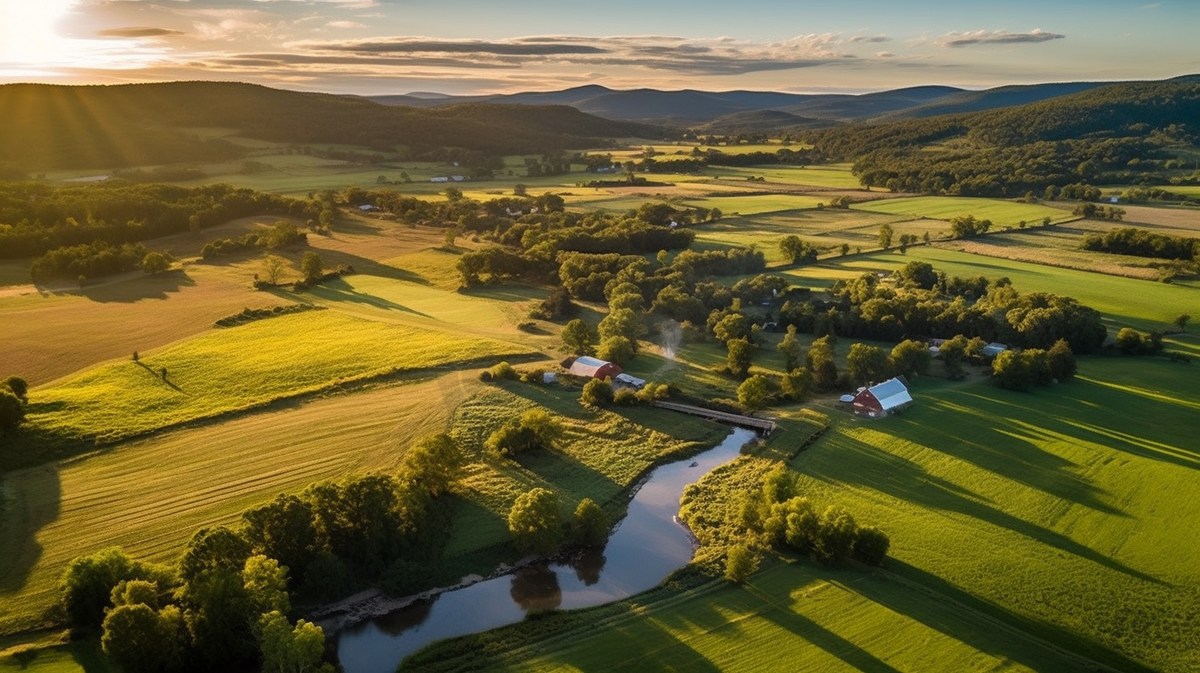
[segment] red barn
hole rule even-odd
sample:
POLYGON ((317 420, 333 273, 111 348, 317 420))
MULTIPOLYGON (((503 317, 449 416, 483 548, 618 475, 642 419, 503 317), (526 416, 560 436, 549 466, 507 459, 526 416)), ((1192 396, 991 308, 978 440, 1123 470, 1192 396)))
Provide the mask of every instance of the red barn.
POLYGON ((586 356, 582 356, 577 358, 571 365, 569 369, 569 373, 576 376, 594 378, 603 380, 613 378, 622 373, 621 367, 613 363, 586 356))
POLYGON ((855 395, 852 402, 855 413, 875 418, 881 418, 898 411, 912 404, 913 400, 904 382, 897 377, 873 386, 860 389, 855 395))

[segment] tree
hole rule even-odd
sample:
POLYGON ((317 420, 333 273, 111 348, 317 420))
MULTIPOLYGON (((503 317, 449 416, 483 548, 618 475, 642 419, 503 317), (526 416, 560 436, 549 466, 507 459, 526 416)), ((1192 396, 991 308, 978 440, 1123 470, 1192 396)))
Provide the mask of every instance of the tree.
POLYGON ((906 286, 915 287, 926 290, 931 290, 936 284, 938 279, 937 274, 932 265, 927 262, 914 260, 908 263, 896 272, 897 278, 906 286))
POLYGON ((268 254, 263 258, 262 265, 262 272, 267 282, 273 285, 278 284, 283 272, 287 266, 287 260, 280 256, 273 254, 268 254))
POLYGON ((25 415, 25 409, 20 398, 9 389, 0 387, 0 436, 10 436, 16 433, 25 415))
POLYGON ((755 375, 742 382, 737 389, 737 398, 742 407, 750 411, 757 411, 766 407, 770 399, 770 388, 767 377, 760 375, 755 375))
POLYGON ((1190 314, 1186 313, 1182 313, 1176 317, 1173 322, 1174 326, 1178 328, 1181 331, 1185 331, 1187 325, 1191 318, 1190 314))
POLYGON ((852 555, 854 559, 871 566, 881 566, 890 546, 890 538, 879 529, 872 526, 866 526, 858 528, 853 547, 852 555))
POLYGON ((847 371, 852 381, 858 384, 864 384, 883 381, 891 376, 891 363, 887 351, 880 347, 855 342, 851 347, 847 356, 847 371))
POLYGON ((827 565, 833 565, 849 558, 856 540, 858 528, 852 516, 843 508, 831 505, 819 517, 819 529, 815 540, 814 553, 819 561, 827 565))
POLYGON ((330 231, 336 218, 335 210, 329 205, 325 205, 327 206, 320 211, 318 218, 318 231, 324 233, 330 231))
POLYGON ((260 616, 255 631, 263 659, 262 668, 263 673, 333 673, 334 667, 330 664, 322 661, 325 649, 325 636, 321 627, 301 619, 293 627, 282 612, 273 611, 260 616))
POLYGON ((576 544, 595 547, 603 546, 608 537, 609 529, 608 519, 603 510, 599 505, 589 498, 584 498, 575 509, 572 526, 573 532, 573 539, 576 544))
POLYGON ((153 251, 148 253, 142 258, 141 265, 144 272, 148 274, 155 275, 160 274, 168 270, 170 266, 170 261, 168 257, 161 252, 153 251))
POLYGON ((463 192, 457 187, 453 186, 449 186, 443 192, 449 202, 456 203, 463 199, 463 192))
POLYGON ((613 401, 613 393, 612 386, 608 382, 597 379, 591 379, 583 387, 580 398, 580 402, 585 406, 594 409, 599 409, 610 405, 613 401))
POLYGON ((1050 376, 1060 382, 1068 381, 1073 378, 1077 371, 1077 365, 1075 356, 1067 341, 1063 339, 1059 339, 1047 353, 1047 364, 1050 376))
POLYGON ((222 570, 240 573, 252 552, 249 542, 239 534, 224 526, 199 529, 191 538, 179 562, 180 577, 186 582, 190 582, 202 572, 208 570, 222 570))
POLYGON ((517 497, 508 515, 508 526, 518 550, 548 555, 557 550, 561 542, 561 527, 559 511, 559 497, 553 492, 545 488, 537 487, 517 497))
POLYGON ((727 349, 727 365, 731 375, 740 379, 746 376, 751 365, 754 349, 754 345, 746 338, 731 339, 726 343, 727 349))
POLYGON ((13 375, 7 377, 2 381, 0 381, 0 389, 5 388, 9 390, 24 403, 27 402, 28 384, 24 379, 18 376, 13 375))
POLYGON ((787 333, 776 348, 784 355, 785 361, 785 372, 789 373, 799 367, 802 348, 799 342, 796 338, 797 331, 795 325, 789 324, 787 328, 787 333))
POLYGON ((713 335, 719 342, 726 343, 734 339, 748 339, 751 335, 752 323, 747 316, 739 312, 733 312, 724 316, 713 325, 713 335))
POLYGON ((787 235, 779 242, 779 249, 782 255, 793 265, 798 264, 815 262, 818 252, 816 247, 804 241, 795 235, 787 235))
POLYGON ((1135 354, 1139 352, 1143 349, 1143 336, 1139 331, 1129 327, 1125 327, 1118 331, 1116 338, 1116 344, 1123 354, 1135 354))
POLYGON ((310 250, 304 254, 301 263, 301 271, 305 280, 311 282, 320 278, 323 271, 323 263, 319 254, 310 250))
POLYGON ((243 512, 241 531, 251 546, 252 552, 274 558, 289 569, 292 577, 301 584, 306 577, 308 568, 317 551, 317 532, 314 522, 314 513, 311 503, 292 494, 280 494, 267 503, 243 512))
POLYGON ((290 612, 290 597, 287 591, 288 579, 288 568, 280 566, 277 560, 261 555, 253 555, 246 560, 242 572, 243 585, 251 606, 249 611, 259 614, 272 611, 290 612))
POLYGON ((890 356, 892 373, 911 377, 915 375, 924 375, 928 373, 932 359, 929 349, 924 342, 909 339, 902 342, 893 347, 890 356))
POLYGON ((814 340, 806 355, 808 369, 812 373, 815 386, 820 390, 830 390, 837 386, 838 380, 838 372, 834 358, 833 339, 832 335, 827 335, 814 340))
POLYGON ((886 223, 880 226, 878 233, 878 244, 884 249, 890 249, 893 239, 894 231, 890 224, 886 223))
POLYGON ((61 603, 71 624, 80 627, 99 627, 104 619, 104 611, 111 603, 112 590, 123 580, 146 580, 155 582, 160 589, 173 588, 175 584, 172 572, 166 568, 133 560, 120 549, 115 547, 104 549, 93 554, 75 558, 69 563, 60 583, 61 603))
POLYGON ((154 673, 160 669, 163 663, 161 646, 162 636, 159 617, 153 608, 144 603, 119 606, 108 612, 103 622, 103 631, 101 642, 104 653, 126 673, 154 673))
POLYGON ((564 326, 561 335, 563 346, 574 355, 589 355, 593 352, 596 341, 596 335, 589 325, 582 319, 573 319, 564 326))
POLYGON ((447 492, 459 478, 465 459, 457 444, 452 437, 444 432, 426 437, 410 448, 404 459, 401 474, 424 491, 435 497, 447 492))
POLYGON ((621 336, 627 338, 636 347, 637 340, 647 332, 642 319, 632 310, 627 308, 621 308, 610 312, 598 325, 598 333, 602 340, 615 336, 621 336))
POLYGON ((627 338, 622 336, 612 336, 605 339, 600 343, 597 354, 601 359, 615 363, 619 365, 624 365, 635 357, 635 351, 633 342, 627 338))
POLYGON ((527 196, 527 189, 526 185, 521 183, 514 184, 513 193, 516 196, 522 197, 527 196))
POLYGON ((799 367, 786 374, 781 378, 780 385, 782 395, 787 399, 799 402, 807 399, 813 386, 813 375, 806 368, 799 367))
POLYGON ((758 569, 759 558, 747 545, 736 545, 729 548, 726 558, 725 578, 730 582, 740 584, 745 582, 758 569))

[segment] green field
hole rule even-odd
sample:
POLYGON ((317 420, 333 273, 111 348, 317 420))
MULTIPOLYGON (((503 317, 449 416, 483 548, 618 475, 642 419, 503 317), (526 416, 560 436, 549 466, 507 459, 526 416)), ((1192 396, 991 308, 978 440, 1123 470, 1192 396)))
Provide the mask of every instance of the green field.
POLYGON ((268 319, 212 332, 184 342, 141 354, 139 362, 128 360, 109 363, 34 393, 28 421, 32 426, 57 434, 109 442, 168 426, 257 407, 275 400, 315 392, 341 384, 412 370, 498 357, 532 353, 529 347, 481 338, 456 339, 451 333, 364 320, 329 311, 316 311, 268 319), (164 367, 168 373, 165 379, 159 374, 164 367))
POLYGON ((828 199, 807 195, 788 195, 773 194, 769 195, 746 195, 713 197, 692 201, 684 201, 685 205, 709 208, 719 208, 725 216, 749 215, 816 208, 819 203, 827 203, 828 199))
POLYGON ((1046 216, 1057 222, 1074 218, 1069 212, 1046 206, 980 198, 923 196, 919 197, 890 199, 853 204, 851 208, 905 216, 911 218, 925 218, 949 220, 956 216, 973 215, 977 218, 991 220, 995 228, 1017 227, 1022 220, 1028 223, 1040 223, 1046 216))
MULTIPOLYGON (((470 666, 502 670, 589 670, 618 656, 648 670, 1040 670, 1195 670, 1200 661, 1200 557, 1192 523, 1200 513, 1200 503, 1191 496, 1200 488, 1200 457, 1189 437, 1200 413, 1200 387, 1189 368, 1161 360, 1091 359, 1082 361, 1080 380, 1032 393, 1004 392, 979 379, 965 383, 922 381, 913 390, 918 403, 902 416, 876 421, 855 420, 832 408, 833 431, 791 461, 803 494, 820 504, 836 503, 888 533, 893 545, 883 572, 821 570, 805 562, 771 566, 742 589, 720 584, 696 591, 658 593, 646 603, 633 598, 624 608, 599 609, 595 617, 565 615, 497 634, 492 657, 471 656, 470 666)), ((735 477, 742 468, 762 472, 750 458, 704 478, 699 499, 731 502, 730 517, 745 489, 735 477)), ((494 636, 480 636, 476 652, 494 636)))

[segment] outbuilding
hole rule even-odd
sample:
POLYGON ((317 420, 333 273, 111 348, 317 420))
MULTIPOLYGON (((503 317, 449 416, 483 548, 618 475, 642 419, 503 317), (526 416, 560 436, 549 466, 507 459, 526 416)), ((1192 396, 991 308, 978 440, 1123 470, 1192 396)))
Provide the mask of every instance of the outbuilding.
POLYGON ((872 386, 859 389, 853 397, 852 405, 855 413, 873 418, 880 418, 896 413, 912 404, 913 400, 905 382, 902 377, 897 377, 872 386))
POLYGON ((640 390, 645 387, 646 381, 642 379, 632 376, 626 373, 621 373, 613 377, 613 386, 626 387, 635 390, 640 390))
POLYGON ((611 379, 622 373, 621 368, 614 363, 587 356, 582 356, 575 359, 568 370, 571 375, 588 378, 605 379, 611 379))

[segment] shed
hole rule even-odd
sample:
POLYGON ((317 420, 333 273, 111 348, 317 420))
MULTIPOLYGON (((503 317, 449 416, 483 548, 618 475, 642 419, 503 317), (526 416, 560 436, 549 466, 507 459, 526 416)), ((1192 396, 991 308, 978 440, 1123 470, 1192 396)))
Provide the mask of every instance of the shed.
POLYGON ((881 418, 901 410, 912 404, 913 400, 904 381, 900 378, 893 378, 873 386, 859 389, 854 396, 852 403, 855 413, 868 416, 872 418, 881 418))
POLYGON ((580 356, 569 367, 569 373, 576 376, 600 379, 606 379, 613 378, 622 373, 621 369, 617 364, 586 356, 580 356))
POLYGON ((645 380, 632 376, 626 373, 621 373, 613 377, 613 383, 618 386, 630 388, 634 390, 641 390, 646 384, 645 380))
POLYGON ((1008 347, 1004 344, 992 342, 982 348, 982 353, 985 357, 994 358, 1002 352, 1008 350, 1008 347))

